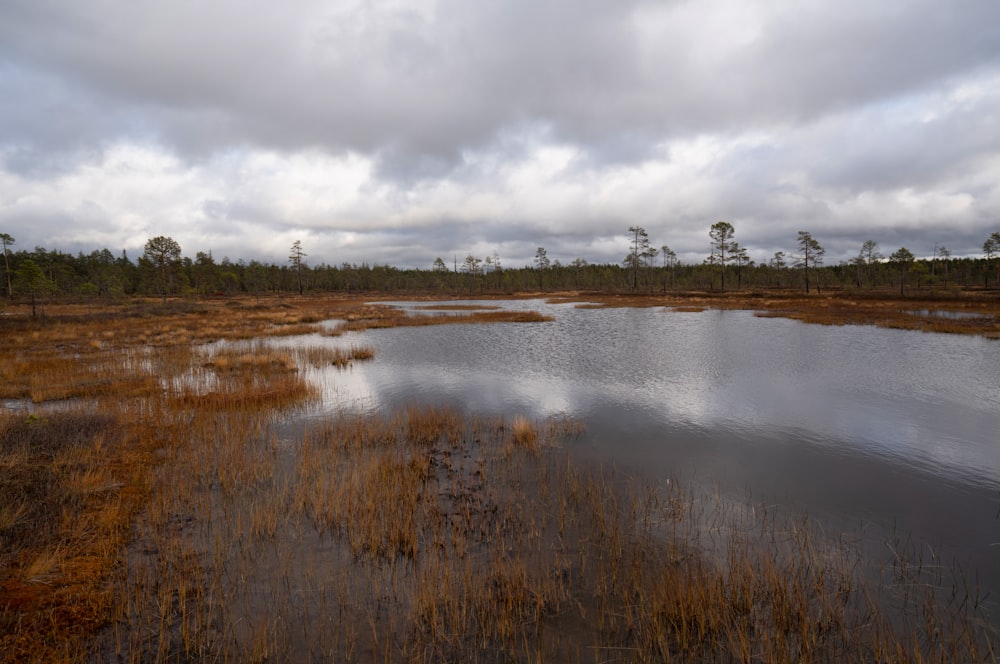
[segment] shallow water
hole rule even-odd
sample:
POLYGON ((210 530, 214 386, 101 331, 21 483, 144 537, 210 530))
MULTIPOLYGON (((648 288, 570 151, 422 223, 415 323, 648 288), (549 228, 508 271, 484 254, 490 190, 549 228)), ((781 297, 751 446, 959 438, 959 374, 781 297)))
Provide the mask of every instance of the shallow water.
POLYGON ((982 590, 1000 593, 1000 343, 979 338, 855 326, 819 326, 736 311, 679 312, 661 309, 584 309, 535 301, 501 302, 505 308, 536 310, 555 317, 555 322, 534 324, 453 325, 375 330, 334 339, 307 337, 277 343, 362 343, 376 348, 376 360, 341 370, 312 370, 311 375, 323 388, 323 402, 310 415, 320 418, 337 409, 376 410, 414 403, 448 404, 469 412, 540 417, 561 413, 585 419, 589 432, 577 445, 579 454, 656 478, 682 478, 728 495, 809 514, 832 533, 861 532, 876 543, 913 536, 937 556, 977 572, 982 590))
POLYGON ((976 312, 959 311, 939 310, 922 309, 918 310, 913 310, 905 312, 915 316, 919 316, 941 318, 956 320, 969 319, 989 319, 993 317, 987 314, 976 312))

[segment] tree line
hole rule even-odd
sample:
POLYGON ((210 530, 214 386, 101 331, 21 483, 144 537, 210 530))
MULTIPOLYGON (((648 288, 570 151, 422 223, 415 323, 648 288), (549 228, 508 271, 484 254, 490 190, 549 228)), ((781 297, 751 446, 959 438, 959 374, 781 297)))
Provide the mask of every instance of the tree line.
POLYGON ((809 232, 800 230, 791 253, 779 251, 767 262, 755 262, 735 239, 735 229, 730 222, 718 221, 709 228, 707 257, 700 263, 684 264, 666 243, 655 248, 644 228, 631 225, 625 235, 626 256, 621 263, 591 263, 579 257, 566 262, 550 258, 545 247, 538 247, 531 265, 507 268, 496 252, 482 259, 470 254, 460 263, 456 256, 450 265, 438 256, 427 269, 406 269, 368 263, 309 264, 302 242, 295 241, 284 264, 215 258, 210 250, 185 257, 178 242, 164 235, 148 239, 142 254, 133 261, 124 250, 117 255, 105 249, 75 255, 37 247, 33 251, 15 250, 16 238, 0 232, 3 255, 1 283, 9 298, 19 293, 35 302, 54 295, 74 295, 89 298, 115 298, 133 295, 218 295, 323 292, 387 292, 424 291, 451 294, 509 293, 524 291, 580 290, 610 292, 664 292, 672 290, 716 291, 758 289, 801 289, 811 293, 823 289, 924 291, 992 287, 1000 285, 1000 232, 994 232, 984 241, 982 257, 955 258, 945 246, 936 246, 932 258, 918 259, 903 246, 886 256, 874 240, 863 241, 855 258, 835 265, 823 265, 824 248, 809 232))

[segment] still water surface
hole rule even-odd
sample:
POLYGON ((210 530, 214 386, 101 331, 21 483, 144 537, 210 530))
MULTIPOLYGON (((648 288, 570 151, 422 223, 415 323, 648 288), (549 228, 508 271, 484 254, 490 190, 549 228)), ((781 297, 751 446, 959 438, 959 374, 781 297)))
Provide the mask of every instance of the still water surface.
POLYGON ((339 344, 363 343, 376 349, 375 361, 357 364, 349 371, 318 371, 313 376, 324 388, 324 401, 316 417, 340 408, 371 410, 418 403, 448 404, 469 412, 540 417, 562 414, 585 419, 588 431, 576 450, 583 455, 658 479, 681 478, 729 495, 807 513, 834 532, 861 531, 878 538, 914 536, 941 557, 977 570, 983 590, 1000 591, 1000 343, 974 337, 882 329, 868 326, 817 326, 784 319, 759 318, 746 311, 675 312, 663 309, 585 309, 535 300, 498 303, 509 309, 532 309, 555 317, 554 323, 461 325, 375 330, 335 340, 339 344))

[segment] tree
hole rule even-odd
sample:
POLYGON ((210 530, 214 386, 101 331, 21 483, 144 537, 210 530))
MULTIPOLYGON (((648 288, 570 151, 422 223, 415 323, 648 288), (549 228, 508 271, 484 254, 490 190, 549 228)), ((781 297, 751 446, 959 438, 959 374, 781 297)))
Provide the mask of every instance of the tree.
MULTIPOLYGON (((822 264, 822 259, 825 251, 819 243, 813 238, 809 232, 803 231, 798 231, 798 246, 800 253, 796 258, 795 267, 802 268, 804 272, 806 293, 808 293, 810 289, 809 269, 817 267, 822 264)), ((817 292, 819 292, 819 288, 817 284, 817 292)))
POLYGON ((7 289, 8 297, 12 297, 13 293, 12 278, 9 261, 9 247, 15 244, 15 239, 7 233, 0 233, 0 242, 2 246, 4 258, 5 271, 7 283, 7 289))
POLYGON ((863 243, 858 257, 859 259, 858 266, 860 270, 864 265, 870 285, 874 288, 876 285, 877 268, 884 256, 879 250, 879 246, 877 242, 873 240, 868 240, 863 243))
POLYGON ((482 274, 482 260, 472 254, 468 254, 461 266, 461 271, 470 276, 467 280, 470 292, 472 292, 476 284, 476 276, 482 274))
POLYGON ((848 265, 854 267, 855 277, 855 286, 860 289, 863 285, 865 272, 865 262, 863 257, 861 254, 849 260, 848 265))
POLYGON ((449 271, 447 267, 442 258, 437 257, 432 265, 432 270, 437 273, 444 273, 449 271))
POLYGON ((949 278, 949 264, 952 253, 950 249, 943 245, 937 246, 936 257, 941 259, 944 267, 944 282, 947 287, 949 278))
POLYGON ((730 243, 730 259, 737 265, 737 288, 742 289, 742 277, 743 267, 749 265, 750 261, 747 249, 735 242, 730 243))
POLYGON ((482 260, 469 253, 462 264, 462 271, 471 275, 476 275, 480 273, 482 260))
POLYGON ((295 269, 297 282, 297 288, 300 295, 303 293, 303 281, 302 277, 303 269, 305 265, 303 260, 307 255, 302 248, 300 240, 296 240, 292 246, 288 259, 293 268, 295 269))
POLYGON ((652 265, 657 252, 651 245, 646 230, 639 226, 632 226, 628 228, 630 241, 630 251, 623 264, 630 269, 632 290, 636 290, 638 285, 638 276, 641 269, 652 265))
POLYGON ((660 249, 664 268, 670 269, 670 287, 672 291, 675 286, 675 273, 678 260, 676 253, 667 245, 662 245, 660 249))
POLYGON ((712 241, 712 254, 710 258, 710 263, 721 265, 721 289, 725 291, 725 266, 728 259, 727 253, 730 249, 730 243, 734 235, 734 228, 729 222, 723 221, 719 221, 711 226, 709 234, 712 241))
POLYGON ((906 275, 915 260, 914 256, 906 247, 902 247, 898 250, 889 256, 889 261, 897 266, 900 272, 900 294, 905 295, 905 287, 906 275))
POLYGON ((85 257, 81 256, 86 264, 85 272, 87 280, 98 288, 98 295, 121 295, 124 291, 123 268, 118 264, 113 253, 106 248, 100 251, 95 250, 85 257))
POLYGON ((208 294, 214 291, 217 285, 219 273, 213 257, 211 251, 207 253, 200 251, 196 253, 195 261, 192 266, 192 279, 194 288, 203 294, 208 294))
POLYGON ((98 286, 91 282, 87 282, 80 284, 77 289, 78 293, 84 297, 88 303, 88 313, 92 313, 92 302, 100 293, 98 286))
POLYGON ((244 284, 246 289, 255 296, 256 300, 259 302, 260 293, 268 287, 268 267, 256 260, 251 260, 244 269, 244 284))
POLYGON ((544 273, 550 266, 550 262, 547 256, 547 252, 544 247, 539 246, 537 249, 534 259, 535 268, 538 270, 539 290, 543 290, 543 277, 544 273))
POLYGON ((574 289, 579 290, 579 275, 582 270, 587 267, 588 263, 586 260, 581 257, 577 257, 569 264, 573 267, 574 281, 574 289))
POLYGON ((772 286, 776 280, 779 286, 784 286, 784 274, 788 266, 785 252, 781 251, 777 251, 769 261, 767 266, 771 269, 768 275, 768 285, 772 286))
POLYGON ((165 303, 168 290, 172 287, 176 271, 180 262, 181 254, 181 247, 173 238, 162 236, 158 236, 148 240, 145 246, 143 257, 152 264, 164 303, 165 303))
POLYGON ((482 270, 485 276, 486 286, 490 286, 491 275, 496 275, 496 287, 499 288, 501 284, 501 278, 500 274, 501 270, 501 262, 497 251, 495 251, 491 254, 486 256, 483 262, 482 270))
POLYGON ((492 254, 492 260, 488 256, 486 260, 489 264, 490 274, 496 274, 495 282, 496 281, 495 287, 498 289, 502 286, 502 270, 501 259, 497 251, 495 249, 492 254))
MULTIPOLYGON (((32 317, 36 317, 36 298, 42 296, 54 290, 55 284, 47 278, 40 266, 32 258, 22 260, 17 270, 15 279, 20 290, 30 294, 32 306, 32 317)), ((44 317, 44 301, 42 307, 42 313, 44 317)))
POLYGON ((631 290, 637 290, 638 275, 642 260, 641 256, 644 249, 650 246, 647 232, 643 227, 637 226, 630 226, 628 230, 630 241, 629 251, 623 263, 630 271, 631 290))
MULTIPOLYGON (((988 277, 990 264, 996 256, 1000 255, 1000 232, 993 232, 983 244, 983 249, 986 259, 986 269, 984 273, 984 286, 988 286, 988 277)), ((998 265, 998 279, 1000 279, 1000 265, 998 265)))

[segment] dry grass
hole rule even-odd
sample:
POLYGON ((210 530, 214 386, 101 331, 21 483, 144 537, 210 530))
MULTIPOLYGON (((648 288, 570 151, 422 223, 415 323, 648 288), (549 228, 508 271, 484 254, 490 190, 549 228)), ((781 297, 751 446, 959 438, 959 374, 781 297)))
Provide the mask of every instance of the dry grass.
POLYGON ((299 368, 370 358, 371 349, 281 348, 243 341, 331 318, 360 321, 398 318, 392 310, 347 301, 303 300, 255 307, 218 303, 162 309, 149 302, 125 318, 91 318, 52 307, 47 322, 6 321, 0 361, 9 392, 38 405, 0 414, 0 649, 6 661, 522 661, 996 661, 995 635, 974 591, 959 591, 952 600, 938 561, 923 562, 900 551, 876 578, 850 543, 819 535, 806 522, 764 515, 682 490, 674 483, 657 484, 576 463, 566 443, 583 431, 579 420, 466 416, 450 409, 420 406, 366 415, 337 414, 307 427, 284 416, 312 396, 299 368))
POLYGON ((131 471, 135 451, 126 449, 126 432, 122 422, 112 417, 91 414, 80 410, 69 410, 40 417, 6 412, 0 415, 0 502, 4 507, 0 512, 0 650, 9 661, 49 661, 82 658, 89 636, 106 621, 114 598, 109 582, 128 539, 130 520, 141 505, 142 478, 131 471))
POLYGON ((484 305, 453 304, 451 305, 437 304, 433 305, 417 306, 412 308, 419 310, 442 311, 476 311, 499 310, 499 306, 484 305))
MULTIPOLYGON (((46 320, 33 320, 12 306, 1 322, 4 342, 0 347, 0 398, 23 400, 26 405, 0 412, 0 648, 4 661, 83 660, 93 633, 111 619, 116 600, 114 585, 136 513, 148 501, 157 463, 175 457, 194 422, 184 413, 260 410, 267 412, 303 402, 313 393, 296 371, 296 357, 288 354, 220 353, 203 363, 192 349, 199 343, 261 337, 278 328, 284 333, 355 307, 357 302, 304 301, 302 311, 276 306, 246 312, 245 308, 181 303, 166 307, 144 302, 94 314, 92 306, 48 305, 46 320), (213 389, 178 388, 194 374, 214 374, 213 389)), ((326 359, 335 364, 371 356, 370 348, 331 352, 326 359)))
POLYGON ((537 452, 539 448, 538 439, 538 435, 532 422, 523 416, 518 416, 514 418, 511 426, 512 432, 512 439, 515 445, 533 452, 537 452))
POLYGON ((387 307, 368 307, 363 310, 352 314, 340 325, 337 331, 358 331, 382 328, 424 326, 448 324, 501 323, 525 323, 546 322, 554 319, 533 311, 477 311, 467 314, 423 315, 410 315, 404 311, 387 307))
POLYGON ((373 359, 375 355, 374 349, 366 345, 353 345, 348 348, 336 348, 309 346, 298 350, 298 355, 313 367, 333 366, 342 367, 350 366, 353 362, 373 359))
POLYGON ((966 294, 903 297, 887 292, 852 293, 837 291, 808 295, 802 293, 782 291, 703 293, 699 292, 650 295, 587 295, 552 298, 553 302, 585 302, 576 306, 584 308, 633 307, 667 307, 670 312, 699 312, 709 308, 754 310, 757 316, 790 318, 813 324, 838 325, 867 325, 932 332, 975 335, 995 339, 1000 338, 1000 299, 986 295, 966 294))

